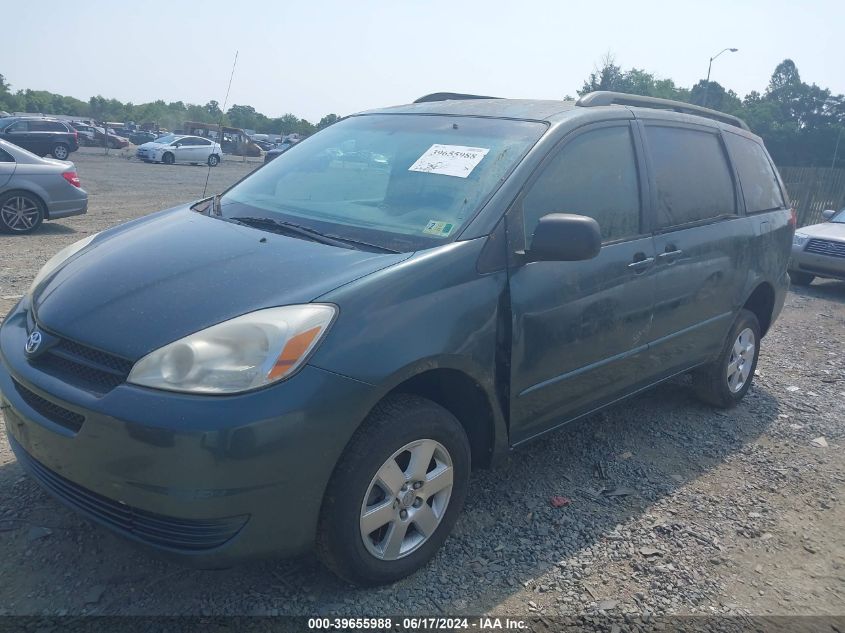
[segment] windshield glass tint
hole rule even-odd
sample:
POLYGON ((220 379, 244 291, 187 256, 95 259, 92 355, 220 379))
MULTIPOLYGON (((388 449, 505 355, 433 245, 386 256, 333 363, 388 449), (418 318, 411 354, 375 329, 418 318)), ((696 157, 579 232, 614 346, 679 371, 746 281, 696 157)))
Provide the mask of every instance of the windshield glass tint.
POLYGON ((415 115, 364 115, 341 121, 295 146, 227 192, 220 202, 224 217, 259 216, 304 225, 327 234, 363 241, 395 250, 406 251, 433 246, 455 237, 544 131, 547 126, 534 122, 447 116, 415 115))
POLYGON ((168 144, 175 140, 176 136, 172 134, 170 134, 160 137, 155 140, 156 143, 168 144))

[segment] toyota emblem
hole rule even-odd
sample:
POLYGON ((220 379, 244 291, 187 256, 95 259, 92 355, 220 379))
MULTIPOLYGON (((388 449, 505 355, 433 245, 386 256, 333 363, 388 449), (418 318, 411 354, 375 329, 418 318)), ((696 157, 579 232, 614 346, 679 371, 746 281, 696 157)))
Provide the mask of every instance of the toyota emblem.
POLYGON ((38 349, 42 341, 42 334, 38 330, 34 330, 29 336, 26 341, 25 350, 27 354, 31 354, 35 353, 38 349))

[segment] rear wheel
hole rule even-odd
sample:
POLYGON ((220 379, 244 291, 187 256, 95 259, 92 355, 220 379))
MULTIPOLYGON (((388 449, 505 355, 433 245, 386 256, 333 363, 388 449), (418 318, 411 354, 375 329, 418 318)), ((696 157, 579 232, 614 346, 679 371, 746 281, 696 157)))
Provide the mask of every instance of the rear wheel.
POLYGON ((220 160, 218 156, 214 154, 213 154, 208 157, 208 165, 211 167, 217 166, 219 164, 220 160))
POLYGON ((175 159, 174 155, 170 152, 166 152, 163 156, 162 158, 162 162, 167 165, 171 165, 175 163, 175 159))
POLYGON ((815 277, 815 275, 803 272, 795 271, 788 271, 789 276, 792 283, 797 286, 806 286, 811 284, 815 277))
POLYGON ((24 192, 13 192, 0 196, 0 230, 8 233, 21 234, 29 233, 38 228, 43 221, 45 214, 43 204, 38 198, 31 194, 24 192))
POLYGON ((729 408, 738 404, 750 388, 758 360, 761 337, 761 331, 757 317, 753 312, 743 309, 739 314, 717 359, 705 366, 693 372, 693 385, 698 397, 706 403, 722 408, 729 408))
POLYGON ((470 467, 469 442, 462 426, 452 414, 433 402, 416 396, 400 394, 388 397, 376 407, 350 442, 335 470, 323 501, 317 536, 318 554, 327 567, 346 580, 359 585, 375 585, 393 582, 412 573, 427 563, 446 539, 462 508, 466 494, 470 467))
POLYGON ((70 151, 68 145, 62 143, 58 143, 52 148, 51 155, 55 158, 59 160, 66 160, 69 155, 70 151))

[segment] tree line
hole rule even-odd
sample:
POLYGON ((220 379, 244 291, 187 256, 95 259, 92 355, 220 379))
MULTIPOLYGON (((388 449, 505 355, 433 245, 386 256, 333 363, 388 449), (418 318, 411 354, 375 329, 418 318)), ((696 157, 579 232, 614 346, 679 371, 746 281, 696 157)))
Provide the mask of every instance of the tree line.
MULTIPOLYGON (((701 80, 690 88, 678 86, 672 79, 662 79, 644 70, 635 68, 623 70, 609 53, 584 82, 578 93, 582 95, 595 90, 609 90, 672 99, 710 107, 743 118, 754 132, 762 136, 776 163, 782 166, 832 166, 836 154, 835 167, 845 167, 845 96, 832 94, 831 90, 803 82, 794 61, 787 59, 777 65, 764 92, 753 91, 743 98, 716 82, 701 80)), ((254 130, 261 133, 308 135, 338 120, 337 114, 328 114, 315 124, 291 114, 273 118, 258 112, 250 105, 233 105, 224 113, 216 100, 203 105, 189 104, 179 101, 167 103, 162 100, 141 104, 125 103, 97 95, 86 101, 45 91, 27 89, 14 92, 0 74, 0 110, 34 112, 83 116, 102 121, 133 121, 140 124, 152 121, 165 128, 178 129, 184 121, 216 123, 254 130)))
POLYGON ((167 129, 180 129, 186 120, 225 125, 254 130, 259 133, 282 134, 298 133, 307 136, 335 122, 339 117, 335 114, 328 114, 315 124, 289 113, 279 117, 272 118, 256 111, 252 106, 235 104, 224 113, 217 101, 212 100, 204 105, 188 104, 181 101, 167 102, 160 100, 142 104, 124 103, 116 99, 107 99, 100 95, 92 97, 86 102, 76 98, 39 90, 25 89, 14 92, 0 73, 0 109, 9 112, 25 112, 86 117, 99 121, 133 122, 137 124, 152 123, 167 129))
POLYGON ((678 100, 715 109, 744 119, 752 130, 763 138, 776 164, 783 166, 805 166, 832 167, 836 156, 835 167, 845 168, 845 95, 835 95, 828 89, 803 82, 795 63, 789 58, 777 65, 766 88, 762 93, 753 91, 741 99, 733 90, 726 89, 717 82, 701 80, 690 89, 676 85, 672 79, 660 79, 644 70, 634 68, 624 71, 615 61, 612 55, 607 55, 583 84, 577 94, 582 95, 597 90, 608 90, 678 100))

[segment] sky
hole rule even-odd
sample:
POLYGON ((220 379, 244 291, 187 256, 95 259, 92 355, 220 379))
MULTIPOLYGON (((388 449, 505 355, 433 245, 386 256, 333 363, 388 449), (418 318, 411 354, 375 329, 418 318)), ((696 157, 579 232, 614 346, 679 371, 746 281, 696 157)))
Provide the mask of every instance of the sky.
POLYGON ((168 1, 146 0, 142 3, 83 0, 73 5, 47 0, 38 3, 38 14, 4 29, 0 71, 15 90, 29 87, 86 99, 97 94, 139 104, 157 99, 202 104, 214 99, 223 104, 236 50, 238 56, 228 104, 251 105, 271 118, 289 112, 316 123, 327 112, 343 115, 371 108, 406 103, 433 91, 453 91, 509 97, 559 99, 573 94, 609 51, 624 70, 635 66, 688 88, 706 76, 709 58, 728 46, 740 51, 721 55, 713 64, 711 79, 743 96, 753 90, 763 91, 775 66, 786 57, 795 61, 803 80, 845 94, 842 35, 845 24, 845 1, 813 0, 803 3, 781 0, 631 1, 365 0, 168 1))

